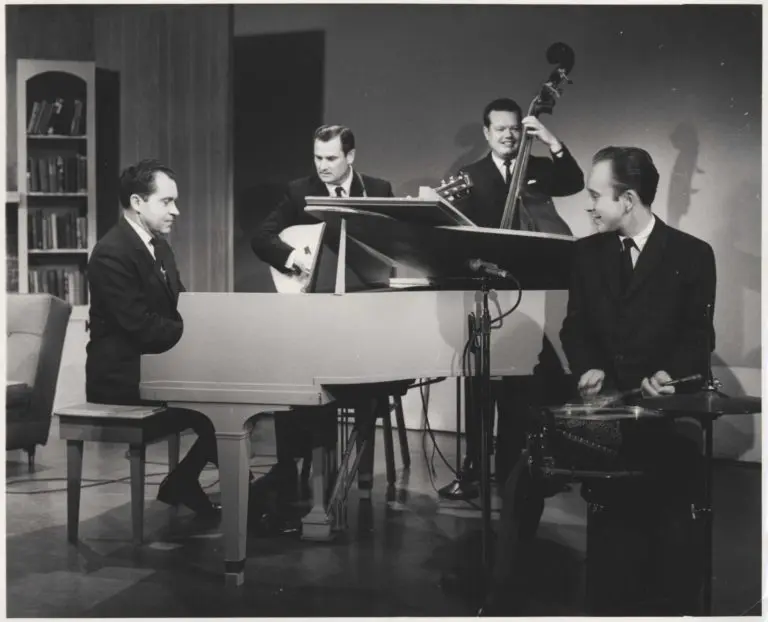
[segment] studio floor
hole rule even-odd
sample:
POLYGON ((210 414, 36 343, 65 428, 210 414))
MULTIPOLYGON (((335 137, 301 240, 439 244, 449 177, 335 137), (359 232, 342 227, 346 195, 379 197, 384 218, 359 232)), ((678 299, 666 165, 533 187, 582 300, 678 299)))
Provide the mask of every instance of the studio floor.
MULTIPOLYGON (((432 478, 424 455, 422 433, 409 432, 412 467, 403 473, 396 448, 398 480, 394 490, 387 491, 382 444, 377 444, 373 501, 360 501, 353 487, 349 503, 349 529, 330 543, 305 542, 289 536, 271 539, 249 538, 245 585, 235 590, 223 585, 223 541, 218 527, 199 523, 188 510, 173 510, 155 500, 157 487, 168 469, 165 443, 148 448, 144 546, 132 546, 128 468, 125 445, 86 444, 83 472, 86 488, 82 490, 80 540, 77 546, 66 543, 66 452, 54 421, 48 445, 38 451, 36 472, 29 474, 25 455, 8 454, 6 466, 7 617, 58 617, 467 616, 474 611, 458 594, 441 588, 441 575, 457 558, 457 542, 480 527, 479 512, 466 503, 440 502, 434 489, 452 480, 451 472, 436 455, 432 478)), ((720 463, 715 468, 713 613, 718 616, 761 615, 761 472, 759 467, 720 463)), ((576 488, 548 500, 536 545, 535 566, 530 569, 538 578, 528 614, 551 616, 583 616, 583 571, 586 541, 584 504, 576 488)), ((274 461, 273 423, 268 418, 257 423, 253 436, 252 472, 265 472, 274 461)), ((456 438, 438 434, 438 445, 450 464, 455 466, 456 438)), ((218 496, 217 470, 206 470, 202 479, 212 495, 218 496)), ((195 437, 182 437, 183 453, 195 437)), ((432 455, 431 442, 426 440, 427 457, 432 455)))

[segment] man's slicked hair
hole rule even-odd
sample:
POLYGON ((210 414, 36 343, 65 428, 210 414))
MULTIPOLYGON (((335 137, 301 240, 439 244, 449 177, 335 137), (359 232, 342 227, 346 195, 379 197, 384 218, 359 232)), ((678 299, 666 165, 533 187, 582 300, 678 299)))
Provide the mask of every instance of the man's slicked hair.
POLYGON ((598 151, 593 158, 593 165, 602 161, 610 161, 612 169, 614 193, 614 200, 618 199, 621 194, 629 190, 634 190, 644 205, 650 207, 655 199, 659 180, 659 174, 649 153, 643 149, 635 147, 608 146, 598 151))
POLYGON ((522 119, 522 111, 518 103, 509 98, 498 98, 487 104, 483 112, 483 123, 486 128, 490 126, 490 113, 494 111, 499 111, 516 113, 518 117, 518 121, 522 119))
POLYGON ((325 142, 332 140, 338 136, 340 139, 343 152, 345 155, 355 148, 355 140, 354 135, 348 127, 340 125, 323 125, 316 130, 314 136, 314 140, 325 142))
POLYGON ((175 182, 176 177, 175 172, 169 167, 154 159, 144 159, 136 164, 125 169, 120 176, 119 187, 119 199, 122 207, 126 209, 130 207, 130 197, 134 194, 141 196, 144 200, 156 190, 155 180, 157 172, 162 172, 175 182))

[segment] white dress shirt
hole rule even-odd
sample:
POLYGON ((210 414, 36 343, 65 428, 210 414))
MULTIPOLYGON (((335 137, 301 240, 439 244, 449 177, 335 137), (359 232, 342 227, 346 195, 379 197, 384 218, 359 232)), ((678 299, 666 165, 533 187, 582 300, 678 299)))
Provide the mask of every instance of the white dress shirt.
MULTIPOLYGON (((495 152, 491 152, 491 156, 493 161, 505 182, 506 168, 504 163, 504 159, 499 157, 495 152)), ((552 153, 553 157, 558 158, 563 157, 564 150, 563 145, 559 143, 558 150, 552 153)), ((510 161, 510 178, 513 173, 516 162, 516 158, 512 158, 510 161)))
POLYGON ((153 236, 147 231, 139 225, 129 218, 124 217, 131 227, 135 230, 137 234, 144 243, 150 253, 152 257, 156 259, 154 246, 152 244, 153 236))
POLYGON ((627 237, 631 237, 635 244, 635 247, 631 248, 630 252, 633 264, 635 266, 639 257, 651 234, 656 221, 655 216, 651 213, 651 219, 647 226, 639 233, 634 236, 625 236, 619 235, 620 240, 623 248, 624 241, 627 237))
MULTIPOLYGON (((491 155, 494 163, 499 171, 501 176, 504 181, 508 181, 505 179, 506 171, 505 162, 503 158, 501 158, 494 152, 492 152, 491 155)), ((512 158, 510 162, 510 177, 512 175, 516 161, 516 158, 512 158)))
POLYGON ((351 167, 349 173, 344 181, 340 184, 325 184, 331 197, 337 197, 336 188, 340 186, 343 190, 343 197, 350 197, 350 192, 351 186, 354 174, 354 172, 351 167))

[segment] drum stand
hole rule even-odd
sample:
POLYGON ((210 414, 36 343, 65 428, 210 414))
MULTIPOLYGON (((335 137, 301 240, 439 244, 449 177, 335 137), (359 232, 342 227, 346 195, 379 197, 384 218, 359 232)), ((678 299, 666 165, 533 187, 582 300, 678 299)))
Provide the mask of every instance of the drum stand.
MULTIPOLYGON (((705 540, 704 545, 704 577, 702 615, 712 616, 713 545, 713 521, 712 510, 713 468, 713 422, 719 415, 712 413, 701 413, 700 418, 703 427, 705 450, 705 463, 704 508, 694 508, 694 515, 701 515, 704 521, 705 540)), ((725 397, 719 390, 720 383, 713 378, 710 368, 709 376, 703 389, 704 393, 715 393, 719 396, 725 397)))

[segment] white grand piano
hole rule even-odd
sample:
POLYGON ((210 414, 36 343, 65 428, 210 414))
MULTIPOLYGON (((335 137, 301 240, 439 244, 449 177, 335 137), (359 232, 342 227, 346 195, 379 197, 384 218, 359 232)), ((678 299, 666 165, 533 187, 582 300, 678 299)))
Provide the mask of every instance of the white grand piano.
MULTIPOLYGON (((201 411, 211 419, 217 434, 222 502, 226 584, 243 584, 246 550, 250 432, 253 418, 261 413, 284 411, 299 405, 319 405, 335 401, 337 387, 420 378, 464 376, 462 354, 469 335, 467 315, 478 310, 480 296, 475 291, 449 290, 342 292, 325 294, 183 293, 178 305, 186 327, 181 341, 167 353, 142 357, 141 397, 201 411)), ((567 291, 526 287, 518 307, 492 332, 491 365, 493 375, 530 375, 547 340, 565 366, 558 335, 566 309, 567 291)), ((499 262, 499 252, 526 253, 530 262, 542 262, 542 256, 561 265, 573 239, 555 235, 436 226, 429 234, 439 241, 424 244, 423 254, 456 253, 458 244, 488 251, 492 259, 509 268, 511 261, 499 262)), ((518 298, 518 291, 492 291, 491 316, 496 316, 511 308, 518 298)), ((381 237, 382 221, 376 220, 377 237, 354 232, 381 253, 391 256, 399 252, 373 238, 381 237)), ((316 484, 314 520, 333 522, 316 484)), ((396 224, 387 219, 385 235, 396 241, 418 234, 397 231, 396 224)), ((355 214, 346 213, 343 228, 356 231, 355 214)), ((520 255, 511 263, 523 263, 520 255)), ((339 216, 329 212, 328 221, 339 216)), ((417 260, 408 263, 419 268, 417 260)))

